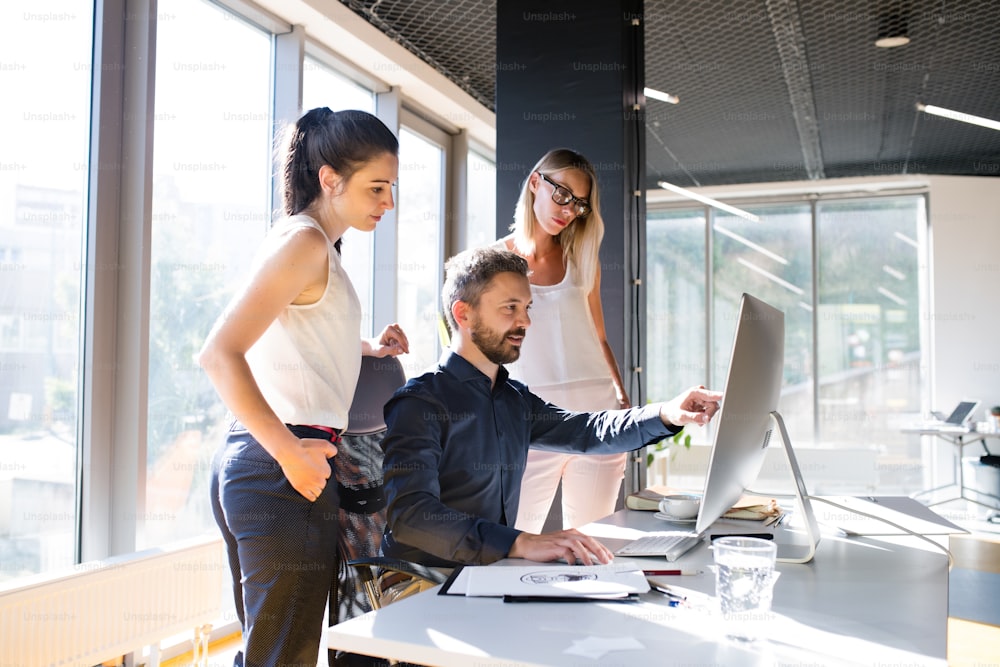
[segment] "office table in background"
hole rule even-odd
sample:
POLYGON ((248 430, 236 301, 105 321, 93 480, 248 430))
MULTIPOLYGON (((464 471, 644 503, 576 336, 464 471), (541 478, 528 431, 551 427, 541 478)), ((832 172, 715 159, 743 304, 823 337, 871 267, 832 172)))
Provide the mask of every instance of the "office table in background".
POLYGON ((930 427, 903 428, 901 432, 935 436, 951 445, 954 458, 953 482, 921 491, 912 496, 916 498, 954 487, 957 489, 957 496, 953 496, 928 503, 928 507, 960 499, 993 509, 1000 507, 1000 497, 994 494, 975 489, 968 488, 965 484, 964 468, 962 464, 964 447, 980 442, 985 454, 991 454, 987 442, 993 438, 1000 439, 1000 432, 992 432, 943 430, 930 427), (993 500, 992 504, 981 501, 980 496, 993 500))
MULTIPOLYGON (((745 645, 724 638, 716 612, 668 606, 666 596, 650 591, 638 603, 560 602, 504 603, 501 599, 437 595, 437 588, 329 628, 327 634, 331 648, 430 665, 593 665, 703 664, 738 665, 809 664, 892 664, 946 665, 948 598, 947 557, 917 537, 839 538, 824 534, 813 562, 804 565, 779 563, 772 610, 774 618, 768 640, 745 645), (636 639, 637 648, 612 651, 600 656, 586 653, 595 640, 636 639)), ((653 578, 696 599, 715 595, 710 551, 704 543, 673 564, 658 558, 615 559, 637 561, 644 569, 673 568, 701 570, 701 574, 653 578)), ((583 529, 614 548, 624 538, 670 527, 647 512, 623 510, 583 529)), ((524 565, 528 562, 511 558, 495 565, 524 565)))

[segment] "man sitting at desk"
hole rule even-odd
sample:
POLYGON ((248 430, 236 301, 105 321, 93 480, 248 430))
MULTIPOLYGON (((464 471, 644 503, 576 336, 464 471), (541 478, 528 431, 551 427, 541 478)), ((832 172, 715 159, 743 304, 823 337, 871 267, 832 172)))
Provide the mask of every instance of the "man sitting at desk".
POLYGON ((487 564, 506 557, 588 564, 611 562, 613 554, 597 540, 574 529, 535 535, 512 528, 517 515, 521 479, 529 445, 542 449, 597 454, 631 451, 678 432, 685 424, 706 424, 718 409, 722 393, 692 387, 669 402, 628 409, 587 413, 565 411, 538 398, 524 385, 510 379, 502 364, 516 360, 530 321, 528 312, 531 300, 527 262, 513 252, 481 247, 458 255, 447 262, 442 301, 453 333, 450 347, 433 370, 413 379, 396 392, 385 408, 387 430, 384 440, 384 484, 387 500, 387 525, 382 545, 383 555, 432 566, 452 567, 458 564, 487 564))

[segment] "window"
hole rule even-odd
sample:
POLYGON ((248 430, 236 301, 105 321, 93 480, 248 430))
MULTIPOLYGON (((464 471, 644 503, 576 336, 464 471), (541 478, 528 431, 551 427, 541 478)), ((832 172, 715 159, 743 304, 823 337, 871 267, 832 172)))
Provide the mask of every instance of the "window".
POLYGON ((646 391, 652 402, 668 400, 685 388, 706 382, 707 323, 704 315, 706 300, 705 246, 705 216, 700 211, 650 211, 647 222, 647 282, 652 286, 647 293, 646 324, 646 339, 650 342, 647 357, 649 368, 646 391))
POLYGON ((269 225, 270 157, 270 82, 271 54, 270 37, 212 4, 198 0, 181 0, 171 4, 170 19, 158 21, 154 137, 146 498, 146 515, 139 517, 137 549, 214 530, 208 492, 210 461, 228 426, 224 408, 195 358, 210 328, 241 281, 269 225))
POLYGON ((372 91, 357 84, 314 57, 305 56, 303 64, 303 74, 302 107, 304 111, 319 107, 327 107, 334 111, 349 109, 357 109, 374 113, 374 95, 372 91))
MULTIPOLYGON (((375 100, 373 91, 359 85, 314 58, 306 56, 303 65, 303 112, 320 107, 327 107, 334 111, 354 109, 375 113, 375 100)), ((350 277, 362 305, 362 336, 371 336, 373 325, 372 319, 373 297, 371 278, 374 234, 350 228, 344 233, 342 247, 342 264, 350 277)))
POLYGON ((822 202, 818 205, 817 232, 819 243, 819 283, 817 327, 819 438, 824 443, 850 443, 862 432, 866 441, 882 447, 885 464, 879 466, 879 483, 909 492, 922 489, 920 439, 901 437, 899 427, 906 417, 921 410, 921 351, 920 241, 925 223, 924 197, 910 196, 861 200, 822 202))
POLYGON ((440 354, 437 324, 440 311, 440 292, 442 281, 443 249, 444 191, 443 180, 445 157, 443 146, 404 126, 400 132, 400 157, 397 228, 399 255, 396 262, 397 276, 397 318, 409 338, 410 354, 400 358, 408 377, 418 374, 436 362, 440 354))
MULTIPOLYGON (((496 225, 496 166, 495 161, 471 149, 468 153, 467 166, 467 229, 468 248, 479 247, 492 243, 498 237, 496 225)), ((511 221, 513 221, 513 205, 511 211, 511 221)))
POLYGON ((712 369, 710 381, 714 387, 723 387, 727 374, 741 293, 747 292, 783 311, 785 315, 785 378, 779 408, 793 442, 799 445, 813 440, 813 416, 811 352, 813 346, 812 317, 811 213, 808 205, 793 204, 750 208, 746 209, 760 216, 760 222, 753 222, 741 217, 711 211, 713 252, 712 271, 713 286, 712 369))
POLYGON ((79 413, 79 352, 82 328, 81 291, 86 268, 81 265, 87 190, 92 58, 92 5, 68 0, 42 0, 5 5, 0 22, 0 82, 4 90, 3 121, 0 125, 0 244, 3 250, 0 262, 0 581, 65 567, 75 563, 77 429, 79 413))
POLYGON ((858 470, 858 479, 875 480, 882 492, 909 493, 922 488, 920 444, 898 430, 904 414, 918 412, 921 401, 921 281, 920 260, 926 220, 923 195, 857 199, 833 199, 810 204, 771 204, 745 208, 761 217, 759 223, 706 208, 650 210, 647 222, 648 292, 647 341, 665 341, 648 349, 648 391, 652 400, 668 399, 689 385, 706 382, 721 390, 726 378, 740 295, 746 291, 781 309, 785 315, 785 377, 779 408, 794 446, 865 447, 876 451, 877 470, 858 470), (710 285, 711 314, 706 316, 706 285, 710 285), (711 241, 711 259, 706 266, 705 236, 711 241), (710 357, 710 372, 704 372, 704 358, 710 357), (813 265, 813 238, 818 251, 813 265), (711 339, 711 348, 705 351, 704 340, 711 339))

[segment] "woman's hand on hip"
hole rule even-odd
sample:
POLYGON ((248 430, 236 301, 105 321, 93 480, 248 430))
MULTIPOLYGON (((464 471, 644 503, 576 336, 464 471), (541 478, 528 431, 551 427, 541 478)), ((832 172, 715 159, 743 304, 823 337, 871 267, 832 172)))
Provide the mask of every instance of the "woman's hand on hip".
POLYGON ((280 463, 284 474, 293 488, 305 498, 313 503, 318 498, 325 488, 333 470, 328 460, 337 454, 337 448, 328 440, 309 438, 302 438, 300 442, 300 447, 292 454, 280 463))

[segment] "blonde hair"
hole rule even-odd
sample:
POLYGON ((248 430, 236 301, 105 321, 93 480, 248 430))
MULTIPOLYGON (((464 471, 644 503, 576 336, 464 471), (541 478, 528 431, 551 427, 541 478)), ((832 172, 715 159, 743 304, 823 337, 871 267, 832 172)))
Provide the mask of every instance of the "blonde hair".
POLYGON ((533 210, 535 197, 529 186, 531 173, 538 172, 547 175, 571 169, 581 171, 589 178, 591 187, 588 199, 592 211, 585 217, 576 219, 562 230, 556 238, 562 248, 564 260, 575 263, 583 285, 589 290, 593 287, 596 279, 599 259, 599 250, 604 232, 604 225, 600 210, 599 187, 594 167, 584 156, 568 148, 557 148, 546 153, 535 165, 524 182, 515 208, 514 221, 511 226, 515 248, 521 255, 529 255, 535 252, 533 236, 537 223, 533 210))

